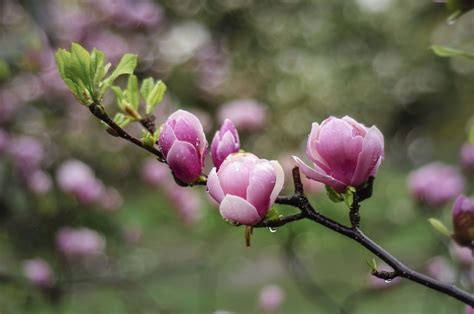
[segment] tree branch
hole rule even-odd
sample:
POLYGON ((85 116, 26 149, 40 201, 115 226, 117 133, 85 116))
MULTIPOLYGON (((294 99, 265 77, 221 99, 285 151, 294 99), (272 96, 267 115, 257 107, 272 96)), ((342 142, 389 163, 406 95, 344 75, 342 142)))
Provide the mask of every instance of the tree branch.
MULTIPOLYGON (((348 227, 337 222, 317 212, 304 194, 299 173, 299 169, 296 166, 293 170, 293 177, 295 189, 295 194, 291 196, 285 196, 277 198, 276 203, 292 206, 300 209, 300 214, 284 217, 274 223, 283 225, 289 222, 305 218, 313 221, 325 227, 349 238, 357 242, 393 268, 393 272, 374 271, 373 275, 383 279, 392 280, 397 277, 401 277, 452 297, 470 306, 474 306, 474 296, 464 291, 453 285, 440 282, 432 278, 413 270, 404 264, 381 247, 362 232, 355 223, 358 220, 351 221, 352 227, 348 227)), ((258 225, 255 227, 273 227, 268 223, 264 224, 258 225)), ((353 207, 358 210, 358 205, 353 207)))

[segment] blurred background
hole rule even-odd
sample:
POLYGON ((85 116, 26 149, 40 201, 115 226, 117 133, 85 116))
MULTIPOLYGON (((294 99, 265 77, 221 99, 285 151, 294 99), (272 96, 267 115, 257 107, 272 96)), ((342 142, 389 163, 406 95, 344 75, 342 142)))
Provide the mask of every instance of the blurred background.
MULTIPOLYGON (((369 126, 376 124, 385 136, 386 156, 375 182, 374 196, 362 205, 362 230, 400 259, 416 269, 473 292, 472 256, 432 230, 426 219, 435 216, 451 228, 450 213, 453 198, 460 193, 473 193, 473 157, 461 157, 462 144, 468 151, 468 134, 474 119, 474 62, 463 58, 442 59, 428 48, 435 43, 474 52, 474 13, 467 12, 454 22, 446 22, 449 15, 444 4, 426 0, 357 0, 345 1, 289 0, 267 1, 237 0, 97 0, 1 0, 0 5, 0 313, 437 313, 464 313, 462 303, 407 281, 386 282, 370 277, 366 261, 373 256, 356 244, 311 222, 296 222, 277 230, 255 229, 250 249, 245 247, 243 227, 233 227, 224 222, 202 188, 182 189, 174 183, 167 168, 136 147, 110 135, 70 94, 56 71, 53 55, 57 48, 68 48, 72 41, 103 50, 113 65, 126 52, 139 54, 138 76, 160 78, 169 86, 165 101, 155 112, 158 124, 177 108, 184 108, 198 115, 205 128, 209 142, 225 117, 231 118, 239 129, 243 148, 267 159, 277 159, 288 169, 292 168, 291 154, 302 156, 312 121, 321 121, 330 115, 349 115, 369 126), (409 173, 437 160, 422 172, 409 173)), ((308 194, 323 214, 347 223, 347 210, 344 205, 331 203, 320 185, 306 182, 308 194)), ((107 110, 114 111, 115 105, 106 97, 107 110)), ((291 213, 291 209, 279 207, 282 212, 291 213)), ((291 192, 291 178, 285 183, 291 192)))

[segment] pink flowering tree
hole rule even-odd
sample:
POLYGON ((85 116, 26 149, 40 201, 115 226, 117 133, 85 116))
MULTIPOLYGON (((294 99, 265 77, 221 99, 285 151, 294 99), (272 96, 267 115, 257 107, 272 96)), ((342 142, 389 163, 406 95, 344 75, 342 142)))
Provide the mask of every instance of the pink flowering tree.
MULTIPOLYGON (((95 117, 100 120, 110 135, 124 139, 154 156, 156 163, 166 164, 177 185, 184 187, 205 186, 208 194, 215 203, 222 218, 233 226, 244 226, 244 235, 247 246, 251 245, 252 230, 256 228, 277 228, 301 220, 311 221, 356 242, 382 261, 385 266, 378 268, 375 258, 368 260, 372 276, 387 281, 403 278, 456 299, 470 306, 474 306, 474 296, 440 278, 424 275, 402 262, 366 235, 360 228, 363 202, 372 196, 375 191, 374 180, 384 159, 384 137, 376 126, 368 127, 347 116, 342 118, 330 117, 320 123, 314 122, 307 140, 305 155, 294 156, 294 167, 290 178, 285 178, 284 170, 277 161, 264 159, 242 150, 237 129, 244 122, 227 120, 225 116, 221 117, 223 124, 212 140, 210 152, 214 167, 206 174, 205 162, 208 152, 208 145, 203 126, 197 116, 187 111, 179 110, 171 114, 161 126, 157 126, 152 111, 164 98, 166 87, 163 82, 148 77, 140 82, 134 72, 137 62, 137 55, 124 54, 114 69, 108 64, 104 53, 96 49, 89 51, 74 42, 69 50, 59 49, 56 54, 56 63, 62 78, 76 99, 95 117), (331 201, 344 203, 347 207, 348 223, 337 221, 324 215, 318 206, 310 202, 303 187, 301 173, 308 179, 324 184, 331 201), (104 104, 104 96, 108 90, 112 90, 117 104, 115 115, 110 115, 104 104), (294 208, 294 212, 284 216, 274 209, 273 204, 280 204, 294 208), (293 180, 294 194, 280 195, 285 181, 293 180), (134 123, 142 128, 140 136, 133 135, 125 126, 134 123), (115 82, 122 75, 128 79, 125 87, 118 86, 115 82)), ((440 206, 462 191, 463 180, 457 177, 457 171, 438 163, 420 170, 411 177, 410 182, 415 198, 432 206, 440 206), (449 181, 449 186, 433 196, 426 192, 426 186, 431 185, 430 178, 440 176, 449 181)), ((461 195, 455 202, 452 216, 454 228, 453 234, 438 220, 431 221, 436 229, 451 237, 460 246, 471 250, 474 237, 474 201, 461 195)), ((66 255, 81 255, 85 252, 102 250, 104 244, 93 231, 65 229, 58 236, 58 245, 66 255), (76 239, 79 235, 87 237, 87 241, 83 243, 76 239)), ((270 312, 283 297, 281 292, 274 290, 262 295, 264 311, 270 312)), ((160 180, 162 173, 146 177, 152 183, 160 180)), ((74 185, 65 180, 65 188, 75 191, 74 185)), ((444 266, 438 262, 433 264, 433 270, 444 266)))

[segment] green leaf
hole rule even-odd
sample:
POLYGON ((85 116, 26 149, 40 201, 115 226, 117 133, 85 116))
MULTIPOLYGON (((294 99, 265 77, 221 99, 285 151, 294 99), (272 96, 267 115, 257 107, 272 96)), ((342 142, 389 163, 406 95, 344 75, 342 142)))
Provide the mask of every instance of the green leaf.
POLYGON ((153 111, 154 107, 162 101, 166 91, 166 86, 161 80, 157 82, 156 83, 145 100, 146 102, 146 114, 150 114, 153 111))
POLYGON ((280 219, 280 215, 276 208, 272 207, 267 213, 264 218, 264 221, 268 222, 269 221, 275 221, 280 219))
POLYGON ((350 208, 352 205, 354 197, 356 190, 354 187, 350 186, 349 186, 346 191, 342 194, 343 196, 344 201, 346 205, 350 208))
POLYGON ((91 73, 93 73, 93 83, 95 88, 99 86, 100 83, 104 77, 106 72, 105 59, 105 54, 101 51, 94 48, 91 54, 91 73))
POLYGON ((137 110, 139 105, 140 100, 140 96, 138 88, 138 81, 136 76, 134 75, 129 75, 127 88, 127 92, 129 103, 135 110, 137 110))
POLYGON ((115 95, 118 107, 121 109, 119 110, 125 111, 125 105, 126 105, 125 101, 125 97, 124 92, 120 87, 116 86, 111 86, 111 88, 113 92, 115 95))
POLYGON ((124 127, 128 125, 131 121, 130 117, 128 117, 122 113, 117 113, 114 117, 114 122, 119 125, 119 126, 123 128, 124 127))
POLYGON ((141 140, 144 145, 150 146, 154 146, 156 142, 153 135, 149 132, 145 130, 142 130, 142 133, 141 140))
POLYGON ((147 98, 154 86, 154 80, 152 77, 146 78, 148 79, 143 80, 141 85, 140 92, 143 98, 146 100, 147 98))
POLYGON ((104 90, 113 84, 113 83, 118 76, 125 74, 133 74, 134 71, 137 65, 137 55, 131 54, 127 54, 123 55, 119 63, 112 73, 111 73, 109 77, 103 81, 102 89, 104 90))
POLYGON ((371 270, 372 271, 377 271, 377 263, 375 259, 374 258, 366 260, 367 264, 371 270))
POLYGON ((428 219, 432 227, 437 231, 443 235, 450 237, 451 235, 447 227, 440 221, 434 218, 430 218, 428 219))
POLYGON ((334 202, 336 203, 344 201, 344 197, 339 193, 337 192, 331 187, 327 185, 325 185, 325 186, 327 193, 328 197, 334 202))
POLYGON ((441 57, 455 57, 459 56, 464 57, 470 59, 474 59, 474 53, 472 53, 452 48, 446 46, 436 45, 432 45, 431 48, 435 54, 441 57))

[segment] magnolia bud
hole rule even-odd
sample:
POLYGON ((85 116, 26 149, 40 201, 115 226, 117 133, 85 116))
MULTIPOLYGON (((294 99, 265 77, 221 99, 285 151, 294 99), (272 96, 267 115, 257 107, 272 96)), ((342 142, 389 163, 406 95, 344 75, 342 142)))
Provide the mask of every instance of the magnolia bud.
POLYGON ((227 156, 240 150, 240 145, 239 136, 237 131, 233 123, 228 119, 226 119, 223 124, 219 131, 217 131, 215 135, 211 144, 211 156, 215 167, 218 169, 227 156))
POLYGON ((461 194, 455 201, 452 212, 453 225, 454 229, 454 233, 453 237, 458 244, 462 246, 472 247, 474 239, 474 198, 469 198, 461 194))

